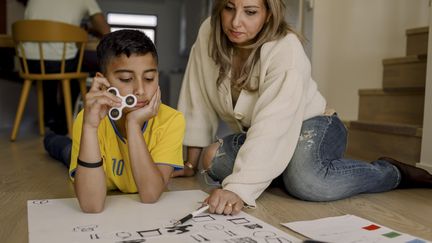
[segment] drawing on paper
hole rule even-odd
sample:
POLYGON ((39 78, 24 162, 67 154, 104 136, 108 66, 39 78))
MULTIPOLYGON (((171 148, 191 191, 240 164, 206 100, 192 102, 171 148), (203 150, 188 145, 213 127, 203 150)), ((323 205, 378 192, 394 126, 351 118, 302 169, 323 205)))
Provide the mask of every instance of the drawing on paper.
POLYGON ((86 214, 81 211, 76 198, 40 200, 28 201, 28 209, 29 243, 72 242, 95 243, 99 242, 132 243, 183 242, 202 243, 211 242, 246 243, 301 242, 300 240, 244 212, 231 216, 210 214, 206 212, 195 217, 183 224, 175 226, 171 223, 201 206, 198 202, 209 195, 201 191, 193 190, 189 191, 177 191, 164 193, 158 202, 154 204, 144 204, 139 201, 139 196, 135 194, 129 194, 114 196, 107 196, 105 210, 100 214, 86 214))

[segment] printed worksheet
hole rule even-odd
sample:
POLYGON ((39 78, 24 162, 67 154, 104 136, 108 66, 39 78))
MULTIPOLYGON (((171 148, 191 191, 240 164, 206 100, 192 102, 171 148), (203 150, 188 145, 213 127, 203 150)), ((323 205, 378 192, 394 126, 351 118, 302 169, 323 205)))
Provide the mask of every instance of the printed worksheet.
POLYGON ((344 215, 342 216, 323 218, 315 220, 291 222, 281 224, 305 236, 320 241, 338 243, 338 242, 345 243, 375 243, 385 242, 394 243, 398 242, 403 243, 425 243, 429 241, 411 235, 402 233, 353 215, 344 215))
POLYGON ((194 211, 201 205, 201 201, 208 195, 204 192, 197 190, 181 191, 165 192, 156 204, 144 204, 140 202, 137 194, 129 194, 106 197, 104 212, 97 214, 86 214, 81 211, 76 198, 60 199, 28 200, 28 217, 29 243, 71 242, 88 243, 110 242, 121 243, 159 242, 194 243, 218 242, 237 243, 251 243, 260 242, 271 243, 276 242, 280 243, 301 242, 300 240, 244 212, 234 216, 215 215, 205 212, 191 219, 180 225, 172 226, 175 221, 194 211))

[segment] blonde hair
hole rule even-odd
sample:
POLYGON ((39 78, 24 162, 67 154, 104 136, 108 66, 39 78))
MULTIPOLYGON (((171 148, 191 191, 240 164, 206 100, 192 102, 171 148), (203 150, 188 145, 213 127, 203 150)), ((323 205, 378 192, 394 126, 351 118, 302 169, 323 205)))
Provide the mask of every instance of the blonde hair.
MULTIPOLYGON (((269 18, 255 38, 254 43, 241 48, 252 49, 249 56, 241 69, 239 78, 232 83, 233 87, 240 89, 245 89, 250 91, 254 91, 258 89, 258 84, 251 83, 251 78, 254 65, 260 59, 260 50, 263 44, 270 41, 281 39, 289 33, 293 33, 297 34, 287 23, 284 18, 286 7, 283 0, 263 0, 269 14, 269 18)), ((231 57, 234 50, 234 46, 229 40, 223 31, 221 21, 221 13, 225 7, 229 0, 215 0, 211 18, 211 41, 209 47, 209 54, 220 67, 219 74, 217 81, 218 87, 227 76, 231 69, 231 57)), ((301 40, 303 39, 299 36, 301 40)))

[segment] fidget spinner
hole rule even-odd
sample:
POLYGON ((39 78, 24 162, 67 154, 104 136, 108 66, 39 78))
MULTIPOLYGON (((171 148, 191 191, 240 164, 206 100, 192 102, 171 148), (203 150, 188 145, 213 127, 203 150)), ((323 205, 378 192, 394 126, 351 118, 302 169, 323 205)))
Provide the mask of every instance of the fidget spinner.
POLYGON ((132 94, 125 96, 121 96, 117 88, 113 87, 110 87, 107 91, 120 98, 121 98, 122 102, 121 103, 121 107, 118 108, 116 107, 111 108, 108 113, 109 117, 113 120, 117 120, 121 118, 122 114, 122 110, 126 107, 127 107, 131 108, 135 106, 137 102, 137 98, 133 95, 132 94))

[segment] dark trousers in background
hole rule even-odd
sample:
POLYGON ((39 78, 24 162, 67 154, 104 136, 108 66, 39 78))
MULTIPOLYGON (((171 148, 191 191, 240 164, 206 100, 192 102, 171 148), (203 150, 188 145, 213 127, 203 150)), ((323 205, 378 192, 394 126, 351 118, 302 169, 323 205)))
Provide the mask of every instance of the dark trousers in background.
MULTIPOLYGON (((54 80, 43 81, 44 107, 44 118, 45 126, 57 134, 64 135, 68 133, 66 119, 64 104, 64 98, 60 81, 54 80)), ((61 61, 49 61, 45 60, 45 73, 59 73, 61 69, 61 61)), ((71 80, 71 90, 72 104, 74 104, 80 91, 79 88, 79 84, 77 80, 71 80)), ((29 71, 33 73, 39 73, 41 72, 39 60, 28 60, 29 71)), ((65 71, 68 72, 75 72, 77 67, 77 58, 66 60, 65 71)))

